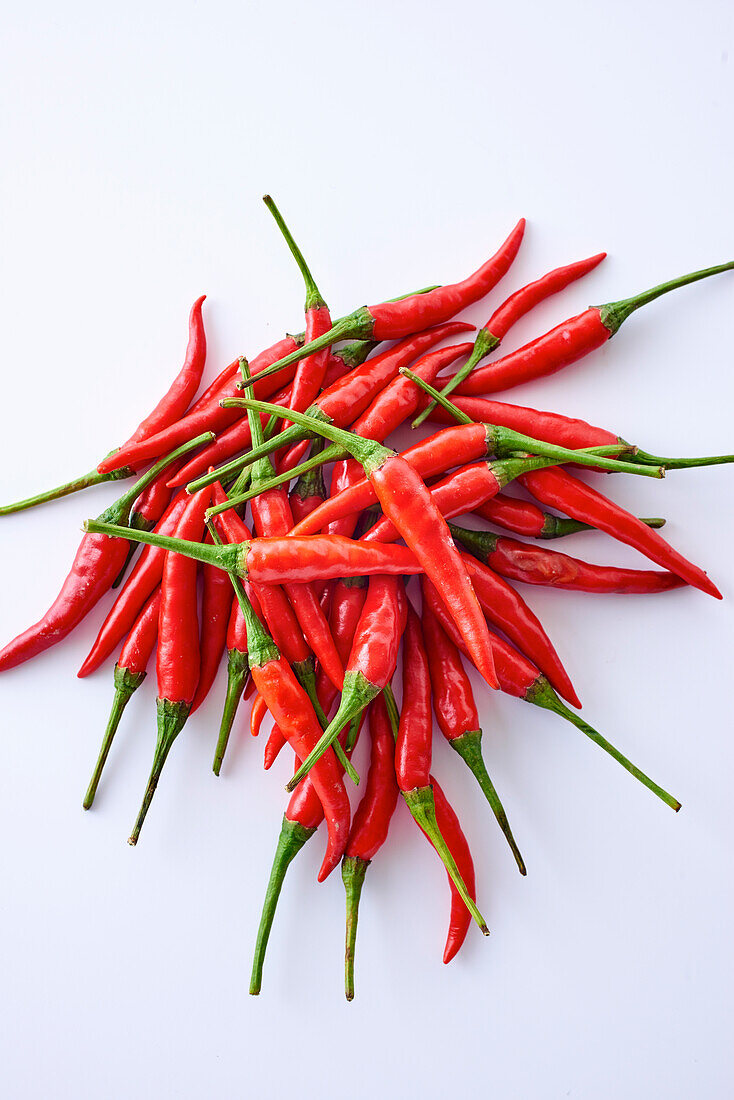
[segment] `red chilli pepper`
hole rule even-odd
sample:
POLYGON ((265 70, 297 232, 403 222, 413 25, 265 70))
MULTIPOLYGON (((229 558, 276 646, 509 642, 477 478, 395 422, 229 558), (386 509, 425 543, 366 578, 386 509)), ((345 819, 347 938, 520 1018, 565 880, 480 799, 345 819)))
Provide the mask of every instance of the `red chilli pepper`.
MULTIPOLYGON (((475 513, 495 525, 525 536, 544 539, 554 539, 585 530, 592 530, 589 525, 545 512, 532 502, 500 493, 495 497, 472 509, 475 513)), ((663 525, 664 520, 643 520, 648 525, 663 525)))
POLYGON ((369 706, 369 723, 371 742, 370 764, 364 792, 354 816, 349 839, 342 863, 342 876, 346 893, 345 992, 347 1001, 354 998, 354 967, 359 901, 368 865, 385 842, 399 794, 395 772, 393 735, 384 699, 380 694, 369 706))
POLYGON ((466 763, 482 790, 509 845, 521 874, 526 875, 525 865, 512 833, 506 813, 486 768, 481 750, 482 732, 470 680, 463 666, 460 652, 442 628, 427 603, 423 608, 422 625, 429 665, 434 713, 442 733, 450 745, 466 763))
POLYGON ((98 758, 83 803, 84 810, 91 808, 112 743, 127 703, 145 678, 147 665, 156 643, 158 628, 161 591, 159 586, 150 596, 135 622, 123 646, 114 670, 113 679, 115 692, 111 710, 98 758))
MULTIPOLYGON (((183 728, 191 711, 200 675, 200 651, 197 603, 197 567, 194 560, 175 553, 168 553, 162 575, 157 658, 157 737, 152 768, 143 801, 129 841, 132 846, 136 844, 159 781, 166 759, 175 740, 183 728)), ((211 489, 206 489, 190 498, 179 522, 177 534, 196 540, 204 535, 204 518, 211 496, 211 489)))
MULTIPOLYGON (((676 812, 680 807, 680 803, 633 764, 608 741, 561 701, 544 676, 522 655, 515 650, 499 636, 493 634, 493 644, 500 687, 503 692, 558 714, 575 726, 591 740, 602 748, 645 786, 676 812)), ((465 647, 435 588, 425 575, 422 579, 423 597, 447 634, 466 655, 465 647)))
POLYGON ((638 570, 596 565, 550 549, 495 535, 490 532, 470 530, 450 524, 450 529, 454 538, 480 561, 491 567, 496 572, 514 581, 530 584, 591 593, 648 594, 672 590, 684 586, 686 582, 673 573, 648 570, 638 570))
MULTIPOLYGON (((429 776, 433 794, 437 825, 471 898, 476 898, 476 884, 474 866, 469 846, 456 814, 435 777, 429 776)), ((455 956, 463 944, 471 923, 471 915, 450 874, 447 872, 451 894, 451 904, 449 925, 443 958, 444 964, 448 964, 455 956)), ((433 840, 423 829, 424 832, 433 845, 433 840)))
POLYGON ((429 327, 447 321, 465 308, 487 295, 507 272, 518 251, 525 228, 525 220, 521 219, 495 255, 470 276, 460 283, 439 287, 427 293, 359 309, 335 322, 328 333, 274 364, 269 370, 281 370, 305 357, 344 339, 351 338, 385 340, 399 339, 429 327))
POLYGON ((535 498, 579 521, 587 523, 638 550, 661 567, 675 573, 689 584, 718 599, 723 598, 719 591, 703 570, 691 563, 669 545, 656 531, 649 528, 639 519, 566 471, 557 469, 545 469, 523 475, 520 480, 535 498))
POLYGON ((733 262, 703 270, 669 281, 633 297, 597 307, 592 307, 557 326, 542 336, 500 359, 476 370, 457 387, 459 394, 482 394, 500 391, 533 379, 551 374, 587 355, 611 338, 632 312, 670 291, 707 277, 730 270, 734 267, 733 262))
POLYGON ((202 570, 203 578, 203 589, 201 609, 200 656, 200 672, 196 692, 191 707, 191 713, 195 712, 207 697, 216 677, 225 647, 233 604, 233 590, 227 574, 211 565, 204 565, 202 570))
MULTIPOLYGON (((607 255, 602 252, 579 262, 558 268, 513 293, 492 315, 478 335, 470 358, 448 384, 440 391, 446 396, 472 372, 481 359, 497 348, 511 327, 537 305, 593 270, 607 255)), ((418 426, 430 413, 434 407, 432 402, 414 422, 413 427, 418 426)))
POLYGON ((395 768, 398 786, 412 815, 431 842, 446 868, 467 909, 484 934, 488 934, 487 926, 476 905, 472 892, 464 881, 455 860, 437 823, 434 797, 430 774, 432 733, 431 684, 427 658, 419 619, 409 605, 403 652, 403 696, 395 754, 395 768))
MULTIPOLYGON (((100 538, 99 534, 85 534, 78 549, 71 569, 58 596, 43 618, 9 643, 0 652, 0 671, 12 668, 47 650, 67 636, 83 619, 111 587, 128 555, 127 536, 134 534, 126 528, 132 506, 139 495, 157 476, 163 467, 180 456, 180 450, 168 456, 151 469, 99 517, 98 522, 115 526, 115 532, 120 538, 100 538)), ((184 453, 205 440, 192 441, 183 448, 184 453)))

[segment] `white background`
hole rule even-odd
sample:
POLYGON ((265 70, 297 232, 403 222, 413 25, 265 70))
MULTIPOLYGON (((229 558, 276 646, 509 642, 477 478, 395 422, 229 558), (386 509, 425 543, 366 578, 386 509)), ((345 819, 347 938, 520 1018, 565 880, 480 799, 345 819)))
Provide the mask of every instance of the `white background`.
MULTIPOLYGON (((242 721, 220 780, 210 770, 224 680, 176 744, 137 851, 125 843, 147 776, 154 738, 153 677, 129 706, 92 814, 80 805, 113 692, 109 666, 84 683, 74 677, 105 611, 102 607, 59 649, 1 678, 0 961, 3 994, 0 1051, 5 1096, 139 1098, 491 1095, 503 1100, 729 1097, 734 1087, 729 1051, 732 986, 731 672, 733 655, 732 470, 727 467, 600 484, 640 513, 668 516, 668 538, 711 572, 727 598, 722 605, 690 589, 645 600, 526 591, 572 673, 589 718, 685 804, 677 818, 569 726, 512 699, 483 698, 486 755, 530 868, 521 880, 480 795, 444 742, 436 743, 434 768, 457 804, 476 855, 482 903, 493 933, 487 942, 474 932, 450 968, 440 963, 449 901, 444 874, 402 807, 367 878, 361 907, 355 1003, 342 997, 343 888, 338 874, 317 887, 321 834, 291 867, 278 911, 259 999, 247 996, 252 945, 284 801, 285 758, 268 776, 242 721)), ((470 317, 480 324, 506 293, 551 267, 606 248, 610 257, 595 273, 516 327, 507 350, 589 304, 622 297, 677 273, 732 258, 732 5, 725 3, 458 3, 443 4, 24 4, 5 14, 0 60, 2 394, 0 500, 10 500, 86 469, 128 434, 180 366, 190 302, 205 291, 210 373, 300 327, 302 285, 259 196, 271 190, 300 240, 335 315, 418 286, 460 278, 491 254, 521 214, 530 222, 513 274, 470 317)), ((524 387, 510 398, 584 417, 662 454, 734 450, 731 324, 734 278, 722 277, 657 303, 632 318, 609 346, 555 378, 524 387)), ((82 518, 100 512, 115 492, 106 488, 2 522, 2 641, 24 628, 52 599, 77 545, 82 518)), ((639 556, 598 536, 579 535, 562 548, 597 561, 641 565, 639 556)))

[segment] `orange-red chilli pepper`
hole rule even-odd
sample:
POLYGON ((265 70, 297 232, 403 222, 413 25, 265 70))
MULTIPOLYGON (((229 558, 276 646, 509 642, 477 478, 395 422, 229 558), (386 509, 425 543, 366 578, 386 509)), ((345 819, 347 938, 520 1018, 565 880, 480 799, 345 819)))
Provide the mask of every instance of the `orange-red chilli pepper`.
POLYGON ((200 656, 200 672, 196 691, 191 707, 191 713, 195 712, 206 698, 215 680, 224 651, 233 604, 233 591, 228 575, 224 572, 211 565, 204 565, 202 568, 203 584, 201 607, 200 656))

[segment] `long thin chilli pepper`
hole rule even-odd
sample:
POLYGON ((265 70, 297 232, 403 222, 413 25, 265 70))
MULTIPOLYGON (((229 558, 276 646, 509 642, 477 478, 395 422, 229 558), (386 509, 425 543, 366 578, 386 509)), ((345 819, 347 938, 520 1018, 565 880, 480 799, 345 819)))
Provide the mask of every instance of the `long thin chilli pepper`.
POLYGON ((271 585, 290 583, 308 583, 344 577, 411 574, 422 573, 423 567, 409 547, 365 543, 339 536, 320 536, 272 538, 262 538, 216 547, 142 531, 133 532, 115 525, 87 519, 83 530, 112 538, 125 537, 141 543, 159 546, 210 564, 256 584, 271 585))
POLYGON ((391 679, 396 665, 399 645, 405 626, 407 607, 402 581, 396 577, 377 575, 370 579, 366 596, 356 628, 344 678, 341 700, 336 714, 308 756, 302 757, 302 763, 285 789, 292 790, 318 762, 336 738, 344 725, 363 710, 391 679))
MULTIPOLYGON (((219 402, 224 398, 237 396, 236 380, 239 376, 239 359, 235 359, 223 373, 224 380, 207 401, 197 405, 194 410, 163 430, 144 440, 121 449, 101 462, 98 467, 99 472, 105 472, 123 465, 141 465, 195 437, 206 431, 217 433, 228 427, 238 419, 238 414, 222 407, 219 402)), ((275 344, 251 361, 250 369, 253 376, 260 374, 286 351, 299 346, 299 337, 288 336, 275 344)), ((275 394, 292 380, 294 369, 287 368, 265 379, 256 378, 254 391, 262 396, 275 394)))
POLYGON ((462 310, 487 295, 509 269, 518 251, 525 228, 525 219, 521 219, 495 255, 470 276, 459 283, 443 286, 424 294, 374 306, 365 306, 334 322, 331 330, 318 339, 273 364, 269 371, 281 370, 304 357, 341 340, 349 338, 387 340, 398 339, 449 320, 462 310))
POLYGON ((150 596, 135 622, 123 646, 114 669, 113 679, 115 692, 110 714, 100 750, 90 782, 83 801, 83 808, 88 810, 92 806, 109 752, 125 708, 131 697, 145 679, 146 668, 157 639, 161 591, 159 586, 150 596))
MULTIPOLYGON (((195 560, 170 552, 166 558, 162 576, 156 668, 157 676, 157 735, 153 761, 146 791, 128 843, 136 845, 167 759, 174 742, 183 728, 191 712, 200 677, 200 630, 197 603, 197 566, 195 560)), ((202 538, 205 530, 204 516, 211 497, 211 489, 207 488, 190 498, 179 521, 177 532, 195 540, 202 538)))
POLYGON ((393 736, 382 693, 371 702, 369 709, 369 724, 371 743, 370 763, 364 792, 353 818, 350 835, 342 863, 342 876, 346 893, 345 993, 347 1001, 354 998, 354 967, 359 901, 366 872, 369 864, 386 840, 390 823, 397 803, 399 792, 395 773, 393 736))
MULTIPOLYGON (((680 803, 638 768, 598 732, 561 701, 547 680, 530 661, 497 635, 493 635, 493 644, 500 687, 503 692, 553 712, 567 720, 603 749, 624 768, 667 805, 677 812, 680 808, 680 803)), ((425 575, 422 579, 423 597, 451 639, 467 655, 467 651, 435 587, 425 575)))
POLYGON ((129 467, 124 467, 106 474, 101 474, 95 469, 77 478, 71 480, 57 487, 5 506, 0 506, 0 516, 10 515, 66 496, 96 485, 118 480, 123 480, 134 476, 134 470, 129 467))
MULTIPOLYGON (((322 417, 340 427, 345 427, 364 412, 376 394, 397 376, 400 367, 407 365, 446 338, 472 330, 473 326, 460 322, 450 322, 427 330, 404 340, 367 362, 357 364, 346 374, 319 395, 311 408, 311 414, 322 417)), ((218 477, 225 478, 287 444, 294 445, 314 435, 299 425, 292 425, 277 438, 261 448, 253 449, 250 454, 218 468, 215 472, 218 477)), ((188 484, 189 491, 195 491, 204 485, 206 474, 188 484)))
POLYGON ((444 631, 429 606, 425 605, 422 612, 422 626, 429 666, 433 709, 439 728, 450 745, 465 762, 476 779, 509 845, 521 874, 526 875, 525 863, 516 843, 503 806, 487 770, 481 750, 482 732, 470 680, 463 666, 459 650, 444 631))
MULTIPOLYGON (((476 898, 476 884, 474 866, 469 846, 457 816, 434 775, 429 776, 434 800, 436 823, 449 851, 457 866, 470 897, 476 898)), ((449 925, 443 958, 444 964, 448 964, 455 956, 463 944, 471 924, 471 915, 450 873, 447 872, 451 894, 451 903, 449 925)), ((426 835, 433 845, 431 836, 426 831, 426 835)))
POLYGON ((522 475, 520 480, 535 498, 577 520, 588 523, 622 542, 635 548, 661 567, 675 573, 689 584, 716 598, 721 599, 721 593, 704 571, 690 562, 668 544, 657 531, 649 528, 637 518, 596 490, 583 483, 565 470, 547 469, 522 475))
MULTIPOLYGON (((469 421, 493 423, 532 435, 544 441, 573 449, 620 445, 625 447, 633 462, 664 467, 665 470, 723 464, 734 462, 734 455, 722 455, 686 458, 657 456, 641 449, 615 433, 589 424, 585 421, 556 413, 475 396, 454 395, 451 402, 452 409, 457 409, 469 421)), ((437 405, 430 416, 432 420, 451 423, 458 419, 455 413, 437 405)))
MULTIPOLYGON (((532 502, 500 493, 497 496, 472 509, 476 514, 496 525, 521 535, 547 540, 562 537, 585 530, 594 530, 589 525, 544 511, 532 502)), ((665 525, 665 520, 661 518, 647 518, 641 520, 646 525, 657 529, 665 525)))
MULTIPOLYGON (((341 688, 344 672, 331 636, 328 625, 313 588, 306 584, 285 584, 285 591, 294 610, 307 641, 337 689, 341 688)), ((294 527, 294 521, 285 487, 280 487, 264 491, 264 485, 276 474, 270 458, 262 458, 252 468, 252 481, 254 494, 251 504, 254 525, 257 533, 260 537, 284 536, 294 527)), ((254 445, 262 443, 262 428, 259 414, 249 409, 248 413, 254 445)), ((250 377, 245 358, 240 361, 244 377, 250 377)))
MULTIPOLYGON (((591 271, 607 256, 602 252, 582 261, 558 268, 513 293, 492 315, 479 332, 471 356, 441 392, 446 395, 471 374, 477 364, 498 346, 511 327, 538 304, 591 271)), ((414 422, 412 427, 417 427, 432 411, 433 405, 429 404, 414 422)))
POLYGON ((432 732, 431 686, 428 662, 419 619, 409 603, 403 650, 403 695, 395 754, 395 769, 398 786, 411 814, 430 840, 448 872, 466 907, 484 934, 488 935, 488 928, 446 842, 437 823, 433 790, 430 776, 432 732))
MULTIPOLYGON (((277 905, 287 869, 292 861, 304 845, 314 834, 324 818, 324 811, 312 781, 308 777, 292 795, 284 815, 264 901, 255 945, 249 990, 251 995, 258 995, 261 991, 264 960, 277 905)), ((343 732, 339 739, 346 737, 343 732)), ((296 764, 300 758, 296 755, 296 764)))
POLYGON ((630 315, 642 306, 675 289, 734 268, 734 261, 692 273, 659 285, 635 296, 598 307, 592 307, 560 324, 543 335, 504 357, 477 369, 456 388, 461 395, 486 394, 508 389, 516 385, 551 374, 581 359, 611 338, 630 315))
POLYGON ((119 572, 128 552, 127 536, 144 534, 146 532, 133 532, 126 527, 132 506, 139 495, 158 475, 163 468, 182 454, 209 440, 208 435, 188 443, 159 462, 145 474, 99 517, 99 522, 114 526, 118 539, 105 539, 94 533, 85 534, 78 549, 71 569, 58 596, 43 618, 7 644, 0 652, 0 671, 12 668, 52 647, 69 634, 93 608, 110 588, 119 572))
MULTIPOLYGON (((491 687, 497 686, 485 621, 462 561, 456 551, 445 522, 420 476, 397 454, 379 444, 325 424, 299 413, 291 412, 294 421, 310 428, 343 447, 361 462, 385 513, 392 521, 422 566, 448 598, 450 593, 452 613, 479 670, 491 687)), ((245 399, 249 407, 279 415, 277 407, 245 399)))
MULTIPOLYGON (((92 646, 77 674, 81 679, 94 671, 103 663, 129 631, 145 602, 159 584, 162 577, 166 551, 148 545, 143 550, 129 577, 104 621, 92 646)), ((180 495, 171 504, 155 529, 159 534, 174 535, 187 500, 184 495, 180 495)))
POLYGON ((191 707, 191 713, 195 712, 205 700, 215 680, 225 647, 233 603, 233 590, 227 574, 211 565, 206 565, 202 567, 203 583, 201 606, 200 657, 200 672, 195 695, 191 707))
MULTIPOLYGON (((256 688, 293 749, 302 760, 308 756, 321 737, 321 727, 310 700, 286 661, 256 615, 240 581, 234 576, 231 581, 246 620, 250 669, 256 688)), ((350 822, 350 807, 339 764, 334 752, 326 752, 312 769, 312 778, 326 817, 329 839, 318 879, 323 881, 340 860, 347 842, 350 822)), ((211 533, 217 538, 214 526, 211 533)))
POLYGON ((638 570, 593 564, 552 549, 522 542, 485 531, 470 530, 449 524, 453 536, 459 544, 497 573, 512 580, 530 584, 591 593, 646 594, 672 590, 683 586, 687 583, 674 573, 654 570, 638 570))
MULTIPOLYGON (((272 197, 266 194, 262 199, 275 220, 302 275, 306 290, 305 313, 305 340, 307 345, 331 330, 331 319, 328 307, 318 288, 310 270, 302 254, 272 197)), ((317 396, 322 388, 330 357, 329 349, 325 348, 303 359, 298 363, 294 377, 290 406, 298 411, 305 411, 317 396)))
POLYGON ((238 706, 249 677, 249 666, 247 644, 246 623, 239 603, 235 598, 233 602, 227 634, 227 685, 223 710, 213 764, 214 775, 219 775, 238 706))

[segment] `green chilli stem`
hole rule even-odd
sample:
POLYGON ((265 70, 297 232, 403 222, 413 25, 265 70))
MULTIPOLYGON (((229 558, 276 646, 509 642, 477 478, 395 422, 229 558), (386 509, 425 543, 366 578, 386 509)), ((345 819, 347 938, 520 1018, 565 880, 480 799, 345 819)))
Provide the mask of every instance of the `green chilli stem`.
POLYGON ((448 743, 460 755, 476 779, 506 839, 521 874, 526 876, 526 868, 523 858, 515 841, 506 813, 486 768, 481 749, 482 730, 478 729, 465 732, 448 743))
POLYGON ((655 456, 636 448, 634 459, 644 465, 660 466, 667 470, 672 469, 683 469, 701 467, 722 464, 729 464, 734 462, 734 455, 726 455, 685 458, 671 458, 655 456))
POLYGON ((354 367, 362 365, 367 359, 373 350, 379 346, 380 341, 368 340, 350 342, 340 349, 331 351, 334 357, 340 359, 344 364, 348 371, 354 369, 354 367))
POLYGON ((305 308, 306 312, 323 307, 327 304, 320 293, 310 270, 300 249, 294 239, 276 204, 270 195, 265 195, 262 200, 272 215, 292 254, 303 278, 306 290, 306 297, 305 308))
POLYGON ((284 816, 264 900, 256 941, 249 990, 250 994, 257 995, 261 990, 264 959, 278 901, 288 867, 300 850, 316 831, 316 828, 306 828, 284 816))
POLYGON ((128 539, 134 542, 148 544, 172 551, 236 575, 244 576, 246 572, 244 561, 250 543, 217 545, 196 542, 163 535, 156 532, 133 531, 126 527, 94 520, 87 520, 83 525, 83 530, 88 533, 128 539))
MULTIPOLYGON (((322 730, 327 730, 329 723, 317 695, 315 673, 313 659, 309 658, 294 665, 293 670, 301 685, 306 692, 313 707, 322 730)), ((346 754, 345 750, 337 738, 333 745, 337 757, 350 779, 358 786, 360 779, 359 775, 346 754)))
MULTIPOLYGON (((8 515, 27 510, 41 504, 56 500, 93 486, 113 481, 122 480, 134 476, 134 471, 128 466, 101 475, 96 468, 78 478, 69 481, 60 486, 6 506, 0 506, 0 516, 8 515)), ((104 457, 110 457, 115 451, 104 457)))
POLYGON ((321 468, 329 462, 336 461, 344 457, 346 453, 343 448, 332 445, 306 460, 292 469, 281 474, 277 474, 252 486, 248 491, 231 495, 227 501, 208 509, 207 516, 215 516, 233 507, 238 507, 264 492, 321 468))
POLYGON ((129 521, 131 508, 138 497, 168 466, 178 458, 203 445, 212 442, 216 436, 211 432, 205 432, 178 447, 162 458, 133 484, 124 494, 98 517, 103 522, 117 522, 127 525, 129 521))
MULTIPOLYGON (((562 537, 583 531, 596 530, 589 524, 567 518, 546 513, 546 517, 541 532, 537 537, 548 540, 562 537)), ((641 517, 638 521, 653 529, 661 529, 667 521, 662 517, 645 518, 641 517)))
MULTIPOLYGON (((120 570, 111 587, 114 590, 120 586, 128 569, 134 555, 137 549, 137 545, 131 541, 128 549, 125 560, 120 570)), ((140 512, 132 511, 128 527, 133 530, 152 530, 155 524, 149 520, 140 512)))
POLYGON ((489 935, 489 929, 476 904, 469 893, 454 859, 441 833, 436 819, 435 804, 432 787, 428 786, 401 792, 412 816, 426 834, 436 850, 467 908, 484 935, 489 935))
POLYGON ((358 715, 379 692, 379 688, 375 687, 361 672, 346 671, 341 700, 336 714, 325 730, 319 741, 296 771, 292 778, 286 785, 286 790, 292 792, 313 766, 334 742, 345 725, 358 715))
POLYGON ((132 847, 137 844, 142 827, 148 812, 168 755, 176 738, 183 728, 190 712, 190 704, 158 698, 157 703, 157 720, 158 724, 156 745, 153 763, 147 787, 139 813, 128 842, 132 847))
POLYGON ((113 675, 115 692, 112 706, 101 747, 90 782, 83 801, 83 807, 86 811, 91 808, 111 746, 125 708, 131 697, 146 677, 146 672, 134 673, 116 664, 113 675))
POLYGON ((577 714, 571 711, 559 698, 545 678, 541 676, 525 696, 526 701, 554 712, 574 725, 591 740, 598 745, 639 781, 676 812, 680 809, 681 805, 679 801, 652 780, 618 750, 605 738, 589 725, 577 714))
MULTIPOLYGON (((246 626, 249 668, 260 668, 270 662, 280 659, 280 652, 276 643, 260 621, 253 608, 241 579, 236 570, 228 570, 233 588, 244 617, 246 626)), ((225 551, 237 548, 235 544, 224 545, 213 522, 207 521, 207 525, 212 537, 214 549, 225 551)), ((242 544, 245 548, 250 544, 242 544)), ((219 568, 227 568, 220 564, 219 568)))
POLYGON ((213 764, 213 770, 215 775, 219 776, 234 720, 249 674, 249 663, 247 654, 235 649, 228 651, 228 678, 225 699, 213 764))
POLYGON ((624 321, 636 310, 663 295, 673 290, 720 273, 734 269, 734 261, 687 274, 660 284, 635 296, 598 307, 603 325, 614 335, 624 321))
POLYGON ((437 404, 442 404, 442 397, 445 397, 470 375, 476 365, 500 344, 500 340, 485 328, 481 328, 478 332, 471 355, 444 387, 433 399, 411 424, 414 429, 418 426, 430 415, 437 404))
POLYGON ((390 683, 388 683, 383 690, 384 699, 394 739, 397 740, 399 729, 400 712, 390 683))
POLYGON ((345 856, 342 862, 342 877, 346 893, 346 925, 345 948, 345 994, 348 1001, 354 1000, 354 965, 359 903, 362 889, 367 869, 371 861, 356 857, 345 856))
POLYGON ((374 320, 367 307, 363 307, 350 314, 333 322, 332 328, 322 335, 298 348, 280 360, 258 373, 257 380, 267 377, 342 340, 356 339, 361 340, 371 340, 374 329, 374 320))

